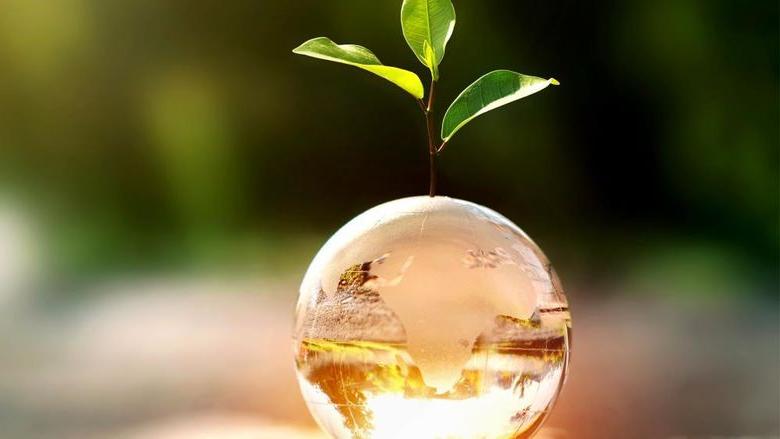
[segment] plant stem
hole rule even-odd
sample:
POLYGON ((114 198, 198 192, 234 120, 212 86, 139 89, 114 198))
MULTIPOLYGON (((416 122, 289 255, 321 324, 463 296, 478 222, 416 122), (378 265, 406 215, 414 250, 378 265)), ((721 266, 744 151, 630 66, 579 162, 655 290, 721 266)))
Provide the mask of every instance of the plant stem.
POLYGON ((429 196, 434 197, 436 193, 436 185, 437 181, 436 168, 436 156, 438 152, 438 148, 434 144, 434 124, 432 115, 432 111, 435 97, 436 81, 432 80, 431 82, 427 106, 422 105, 422 100, 421 103, 426 121, 429 155, 429 196))

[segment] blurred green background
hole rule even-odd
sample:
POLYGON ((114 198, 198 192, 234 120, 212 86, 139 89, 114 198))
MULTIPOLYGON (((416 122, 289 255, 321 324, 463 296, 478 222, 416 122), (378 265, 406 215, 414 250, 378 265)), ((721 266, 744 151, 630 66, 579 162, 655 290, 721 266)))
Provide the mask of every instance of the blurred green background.
MULTIPOLYGON (((365 72, 294 56, 290 49, 314 35, 367 46, 385 63, 424 73, 399 32, 399 1, 320 0, 316 1, 3 0, 0 4, 0 260, 0 300, 10 317, 1 340, 18 373, 57 357, 55 335, 88 321, 94 302, 125 309, 110 297, 139 295, 139 317, 159 312, 161 322, 169 321, 150 291, 181 290, 184 296, 206 283, 228 298, 235 278, 259 283, 246 291, 268 300, 257 308, 279 317, 285 331, 297 285, 311 257, 328 236, 354 215, 382 201, 427 192, 427 156, 422 115, 409 96, 365 72)), ((573 300, 575 329, 580 305, 584 333, 612 324, 614 314, 646 320, 638 336, 665 331, 652 323, 643 303, 676 322, 702 321, 721 333, 688 334, 694 347, 706 339, 717 360, 742 345, 745 356, 758 356, 769 374, 734 387, 776 385, 780 331, 777 324, 780 238, 778 216, 780 181, 778 4, 772 1, 696 0, 598 1, 455 1, 458 22, 441 69, 438 115, 469 82, 498 67, 561 80, 562 85, 481 118, 460 132, 440 159, 440 193, 481 203, 505 214, 536 239, 556 265, 573 300)), ((0 399, 16 417, 18 436, 34 435, 19 419, 50 419, 55 431, 98 432, 191 407, 192 397, 151 412, 130 416, 70 414, 32 404, 41 375, 33 375, 30 385, 0 399)), ((731 394, 735 406, 759 407, 757 418, 735 416, 726 406, 694 411, 693 419, 661 422, 681 428, 664 433, 777 434, 778 395, 765 389, 755 399, 731 394), (710 418, 714 429, 696 429, 710 418)), ((214 404, 283 421, 306 418, 298 402, 293 416, 250 404, 214 404)), ((748 363, 699 384, 682 383, 700 390, 753 372, 748 363)), ((581 406, 565 407, 558 422, 564 429, 588 416, 581 406)), ((584 338, 581 350, 600 345, 600 338, 584 338)), ((595 425, 594 436, 610 437, 595 425)))

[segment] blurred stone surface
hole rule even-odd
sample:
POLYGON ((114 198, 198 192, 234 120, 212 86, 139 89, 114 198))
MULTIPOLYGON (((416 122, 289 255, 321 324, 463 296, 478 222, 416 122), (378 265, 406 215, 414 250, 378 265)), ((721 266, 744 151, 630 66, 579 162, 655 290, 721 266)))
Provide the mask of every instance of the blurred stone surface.
POLYGON ((129 429, 123 432, 117 432, 115 437, 126 439, 211 439, 215 438, 228 439, 328 439, 327 435, 313 428, 276 424, 258 417, 214 414, 201 414, 193 416, 185 416, 157 422, 129 429))
MULTIPOLYGON (((90 438, 94 437, 165 438, 191 437, 185 431, 219 432, 220 437, 267 437, 318 437, 295 383, 290 342, 296 282, 189 280, 128 280, 100 287, 74 304, 44 303, 8 314, 0 309, 0 422, 3 438, 90 438)), ((585 290, 569 287, 575 321, 571 374, 542 436, 558 438, 751 436, 772 437, 780 433, 778 314, 777 303, 654 299, 616 295, 604 300, 591 300, 585 290)))

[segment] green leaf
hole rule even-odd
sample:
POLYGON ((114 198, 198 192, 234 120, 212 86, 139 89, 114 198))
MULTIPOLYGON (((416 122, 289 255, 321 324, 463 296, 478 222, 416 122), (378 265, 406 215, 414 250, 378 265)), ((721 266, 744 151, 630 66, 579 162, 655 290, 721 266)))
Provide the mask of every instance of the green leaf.
POLYGON ((550 85, 559 85, 558 81, 553 78, 547 79, 520 74, 509 70, 497 70, 486 74, 467 87, 450 105, 443 119, 441 133, 442 140, 446 142, 464 125, 478 116, 487 112, 540 91, 550 85))
POLYGON ((430 69, 434 81, 439 79, 438 67, 444 56, 446 45, 453 32, 456 19, 454 7, 451 0, 404 0, 401 11, 402 32, 408 44, 421 63, 430 69))
POLYGON ((391 82, 403 89, 417 99, 422 99, 424 92, 422 82, 415 73, 399 68, 382 65, 378 58, 369 50, 363 46, 349 44, 339 45, 325 37, 318 37, 305 42, 293 50, 293 53, 357 67, 370 72, 391 82))

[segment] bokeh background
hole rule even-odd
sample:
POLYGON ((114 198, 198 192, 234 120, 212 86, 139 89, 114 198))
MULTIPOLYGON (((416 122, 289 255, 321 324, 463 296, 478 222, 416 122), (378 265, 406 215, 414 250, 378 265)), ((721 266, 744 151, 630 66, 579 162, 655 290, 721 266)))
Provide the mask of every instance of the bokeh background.
MULTIPOLYGON (((278 1, 108 0, 1 0, 0 5, 0 422, 3 437, 258 438, 318 437, 294 382, 289 336, 297 285, 311 258, 327 237, 355 214, 383 201, 427 192, 427 167, 423 120, 415 103, 399 90, 361 71, 291 55, 291 48, 317 35, 368 46, 386 63, 425 73, 400 36, 399 1, 315 0, 278 1)), ((543 437, 776 437, 780 432, 779 222, 778 5, 775 1, 696 0, 554 1, 454 1, 459 19, 442 67, 438 111, 479 75, 499 67, 560 79, 561 85, 477 120, 459 133, 440 160, 440 192, 493 207, 515 221, 541 245, 562 275, 573 309, 575 342, 571 375, 543 437)))

